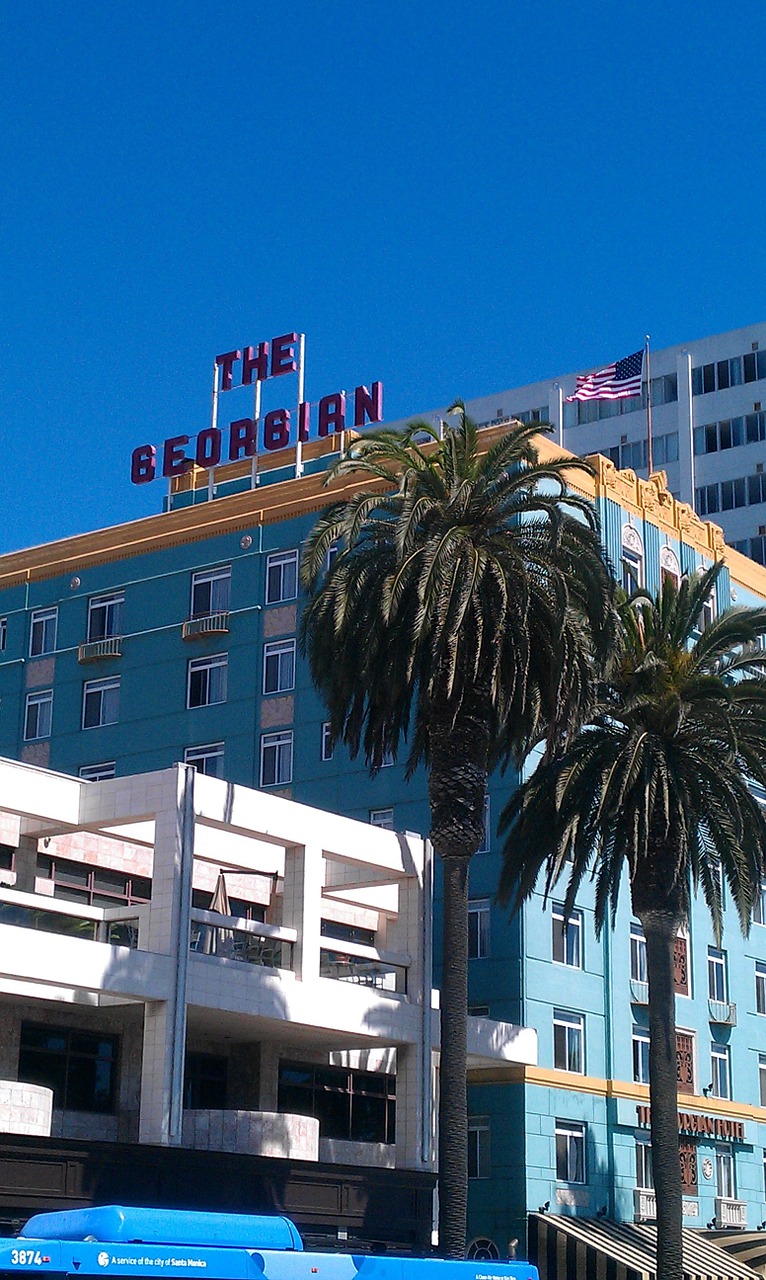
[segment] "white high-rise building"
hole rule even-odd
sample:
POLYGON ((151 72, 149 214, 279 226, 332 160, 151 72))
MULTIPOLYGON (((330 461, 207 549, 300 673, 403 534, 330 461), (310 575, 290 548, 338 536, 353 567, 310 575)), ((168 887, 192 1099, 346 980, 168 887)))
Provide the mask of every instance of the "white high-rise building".
MULTIPOLYGON (((698 515, 721 524, 728 544, 766 565, 766 322, 651 352, 652 424, 652 469, 666 471, 671 493, 693 506, 698 515)), ((482 427, 513 418, 551 422, 563 446, 582 456, 597 452, 607 455, 619 468, 630 468, 645 478, 648 471, 646 393, 629 399, 565 402, 575 390, 577 371, 468 401, 468 412, 482 427)), ((596 369, 630 354, 622 350, 607 350, 596 369)))

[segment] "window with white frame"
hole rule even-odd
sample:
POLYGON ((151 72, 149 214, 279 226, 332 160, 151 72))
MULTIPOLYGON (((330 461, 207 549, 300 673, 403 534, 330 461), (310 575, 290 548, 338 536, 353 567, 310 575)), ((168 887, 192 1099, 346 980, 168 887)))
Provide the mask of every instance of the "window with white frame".
POLYGON ((263 694, 270 694, 291 691, 295 686, 295 662, 296 644, 295 639, 264 643, 263 650, 263 694))
POLYGON ((766 963, 757 961, 755 965, 755 983, 756 1005, 756 1012, 762 1015, 766 1015, 766 963))
POLYGON ((717 948, 708 947, 708 989, 709 999, 719 1002, 726 1002, 728 998, 727 967, 725 952, 717 948))
POLYGON ((382 753, 381 767, 388 767, 393 766, 395 762, 393 753, 391 750, 387 750, 382 753))
POLYGON ((227 693, 228 654, 218 654, 212 656, 190 660, 188 664, 187 685, 187 708, 202 707, 226 702, 227 693))
POLYGON ((646 947, 646 941, 643 929, 641 925, 633 923, 630 929, 630 972, 632 980, 644 983, 648 982, 646 947))
POLYGON ((272 604, 290 601, 297 598, 298 588, 298 550, 271 553, 267 556, 266 573, 265 604, 272 604))
POLYGON ((582 1014, 555 1009, 553 1015, 554 1051, 554 1068, 561 1070, 582 1074, 584 1070, 584 1018, 582 1014))
POLYGON ((680 587, 681 574, 680 565, 677 557, 674 551, 666 545, 660 548, 660 572, 662 585, 668 580, 672 580, 676 588, 680 587))
POLYGON ((91 781, 99 781, 114 778, 116 775, 116 762, 114 761, 100 763, 81 766, 79 770, 79 777, 84 780, 91 781))
POLYGON ((582 942, 583 922, 582 913, 578 908, 566 918, 563 904, 554 903, 552 907, 552 957, 554 962, 578 969, 582 968, 582 942))
POLYGON ((717 1195, 721 1198, 734 1199, 736 1195, 734 1155, 731 1146, 723 1145, 716 1146, 716 1183, 717 1195))
POLYGON ((649 1084, 649 1034, 647 1029, 634 1025, 632 1033, 633 1078, 636 1083, 649 1084))
POLYGON ((370 824, 379 828, 387 830, 394 830, 394 812, 393 808, 370 809, 369 819, 370 824))
POLYGON ((293 758, 293 731, 288 731, 263 734, 261 739, 260 785, 263 787, 289 784, 292 780, 293 758))
POLYGON ((755 900, 753 911, 753 922, 760 925, 766 925, 766 882, 761 882, 760 890, 755 900))
POLYGON ((56 607, 33 610, 31 617, 29 656, 38 656, 53 653, 56 648, 57 618, 58 611, 56 607))
POLYGON ((490 1177, 490 1143, 491 1133, 489 1119, 485 1116, 468 1116, 468 1179, 484 1179, 490 1177))
POLYGON ((646 1139, 637 1138, 635 1144, 636 1185, 639 1189, 650 1190, 654 1189, 652 1157, 652 1149, 650 1141, 646 1139))
POLYGON ((82 724, 83 729, 108 725, 116 723, 118 719, 119 708, 120 680, 119 676, 86 682, 83 687, 83 701, 82 724))
POLYGON ((644 585, 644 549, 641 537, 637 530, 630 524, 625 524, 622 531, 622 586, 628 595, 644 585))
POLYGON ((214 569, 197 572, 192 575, 190 615, 195 618, 221 612, 227 612, 230 607, 231 566, 223 566, 214 569))
POLYGON ((123 591, 92 598, 89 603, 88 626, 88 641, 93 642, 108 638, 121 636, 123 629, 123 615, 124 595, 123 591))
POLYGON ((758 1053, 758 1060, 759 1099, 762 1107, 766 1106, 766 1053, 758 1053))
POLYGON ((51 732, 53 695, 53 690, 45 690, 27 694, 26 698, 24 736, 25 742, 49 737, 51 732))
POLYGON ((712 1043, 711 1048, 711 1095, 716 1098, 731 1099, 730 1051, 728 1046, 712 1043))
POLYGON ((556 1119, 555 1124, 556 1172, 557 1181, 584 1184, 586 1180, 586 1166, 585 1151, 586 1127, 585 1123, 556 1119))
POLYGON ((333 759, 334 751, 334 745, 331 732, 331 726, 330 721, 325 721, 321 727, 321 758, 323 762, 328 762, 333 759))
POLYGON ((490 943, 490 902, 488 898, 468 900, 468 954, 471 959, 485 958, 489 955, 490 943))
POLYGON ((0 652, 5 651, 7 643, 7 617, 0 617, 0 652))
POLYGON ((184 750, 184 762, 193 765, 198 772, 205 775, 219 778, 223 778, 224 752, 224 742, 213 743, 189 747, 184 750))

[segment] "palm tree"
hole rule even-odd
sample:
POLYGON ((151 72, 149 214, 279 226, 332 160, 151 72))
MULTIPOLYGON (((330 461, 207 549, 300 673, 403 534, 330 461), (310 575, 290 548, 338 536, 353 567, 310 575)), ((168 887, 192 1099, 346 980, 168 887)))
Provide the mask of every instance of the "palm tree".
POLYGON ((651 1139, 657 1206, 658 1274, 665 1280, 682 1280, 682 1192, 679 1164, 673 950, 678 930, 688 919, 691 892, 701 888, 718 940, 722 931, 721 874, 726 878, 744 932, 748 931, 764 868, 766 822, 750 784, 766 790, 766 653, 758 642, 766 631, 766 608, 727 610, 702 632, 699 623, 723 565, 719 562, 702 575, 684 579, 679 588, 669 576, 655 600, 638 591, 621 606, 621 643, 602 683, 590 722, 562 753, 542 764, 513 796, 502 815, 501 828, 506 834, 499 900, 517 906, 530 896, 544 866, 546 896, 562 877, 568 877, 565 914, 571 910, 584 877, 594 876, 596 930, 614 920, 623 870, 628 872, 633 910, 645 932, 649 993, 651 1139))
POLYGON ((466 1041, 467 1037, 468 864, 482 842, 487 776, 496 763, 522 756, 543 731, 550 741, 566 741, 588 700, 591 680, 590 647, 608 648, 611 617, 611 577, 602 559, 592 507, 565 487, 565 473, 585 465, 565 458, 541 463, 533 438, 541 426, 516 424, 483 451, 475 427, 458 401, 456 426, 438 433, 427 423, 415 422, 402 432, 380 429, 357 439, 327 479, 362 476, 365 483, 324 512, 307 541, 302 562, 302 580, 310 595, 302 618, 301 644, 329 709, 333 739, 346 741, 353 757, 362 750, 373 772, 406 741, 408 777, 421 762, 427 766, 432 842, 443 864, 444 894, 440 1093, 440 1249, 449 1257, 464 1257, 467 1193, 466 1041), (328 569, 328 551, 338 549, 328 569))

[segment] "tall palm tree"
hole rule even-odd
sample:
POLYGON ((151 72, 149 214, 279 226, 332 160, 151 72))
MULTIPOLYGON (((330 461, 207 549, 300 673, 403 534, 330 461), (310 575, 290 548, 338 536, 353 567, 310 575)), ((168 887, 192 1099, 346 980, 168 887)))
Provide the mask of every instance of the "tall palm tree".
POLYGON ((592 507, 565 487, 565 473, 583 465, 568 459, 540 462, 533 438, 541 426, 516 424, 483 451, 476 429, 458 401, 456 426, 437 433, 428 423, 414 422, 405 431, 375 430, 356 440, 328 478, 362 477, 364 484, 322 514, 305 547, 301 575, 309 597, 302 620, 301 643, 330 712, 332 736, 347 743, 353 756, 362 750, 373 772, 406 741, 408 777, 421 762, 427 766, 432 842, 443 863, 444 894, 440 1094, 440 1249, 449 1257, 464 1257, 467 1193, 466 1041, 467 1037, 468 864, 482 842, 487 776, 496 763, 522 756, 542 732, 552 741, 566 741, 588 700, 591 680, 590 647, 607 648, 611 618, 611 578, 602 558, 592 507), (327 569, 330 548, 338 550, 327 569))
POLYGON ((748 930, 764 870, 766 823, 750 784, 766 789, 766 654, 758 641, 766 632, 766 609, 729 609, 702 632, 700 622, 723 565, 719 562, 702 575, 684 579, 679 587, 668 577, 657 599, 637 591, 621 608, 621 643, 601 685, 589 723, 562 753, 542 764, 515 794, 502 814, 501 829, 506 833, 499 899, 517 906, 531 895, 544 866, 546 896, 562 877, 568 877, 565 912, 571 910, 584 876, 595 878, 595 919, 597 931, 614 920, 623 870, 627 870, 633 910, 645 932, 649 993, 651 1139, 657 1207, 658 1273, 665 1280, 682 1280, 682 1191, 679 1163, 673 949, 678 931, 688 918, 691 894, 699 888, 710 911, 716 938, 722 931, 721 874, 726 878, 744 933, 748 930))

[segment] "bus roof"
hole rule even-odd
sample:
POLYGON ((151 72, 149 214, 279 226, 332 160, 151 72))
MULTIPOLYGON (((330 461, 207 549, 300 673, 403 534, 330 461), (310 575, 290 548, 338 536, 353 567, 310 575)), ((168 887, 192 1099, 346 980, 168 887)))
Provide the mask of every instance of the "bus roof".
POLYGON ((303 1245, 299 1232, 292 1221, 283 1216, 238 1214, 130 1207, 111 1205, 84 1209, 38 1214, 29 1219, 20 1234, 25 1238, 56 1240, 189 1245, 294 1251, 302 1251, 303 1245))

